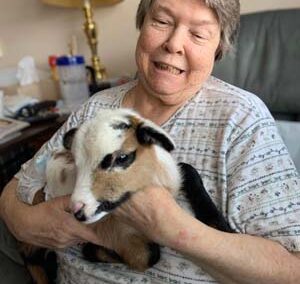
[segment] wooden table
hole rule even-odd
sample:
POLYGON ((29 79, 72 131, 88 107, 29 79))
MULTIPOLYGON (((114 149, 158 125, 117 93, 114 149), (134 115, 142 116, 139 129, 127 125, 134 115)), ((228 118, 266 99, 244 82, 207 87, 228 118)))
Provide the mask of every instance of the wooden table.
POLYGON ((47 141, 51 138, 53 134, 57 131, 67 118, 65 115, 55 120, 35 123, 28 127, 22 130, 20 135, 0 145, 0 192, 6 183, 16 174, 20 167, 26 160, 30 159, 39 148, 47 141))
POLYGON ((0 145, 0 155, 16 147, 21 144, 29 144, 37 150, 41 147, 43 143, 50 139, 52 135, 56 132, 66 119, 66 117, 61 117, 52 121, 47 121, 43 122, 35 123, 28 127, 22 130, 20 135, 0 145))

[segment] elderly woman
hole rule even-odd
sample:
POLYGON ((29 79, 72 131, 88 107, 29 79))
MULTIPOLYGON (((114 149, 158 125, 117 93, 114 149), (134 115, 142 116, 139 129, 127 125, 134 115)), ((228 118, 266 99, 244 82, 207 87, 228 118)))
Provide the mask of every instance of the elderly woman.
POLYGON ((66 249, 59 251, 59 283, 266 283, 300 283, 300 261, 298 257, 300 248, 300 193, 299 189, 300 179, 276 129, 274 121, 264 104, 254 95, 212 77, 211 73, 216 60, 229 50, 235 38, 239 23, 239 0, 141 0, 137 14, 137 23, 140 33, 136 49, 136 60, 138 71, 138 79, 122 86, 107 90, 94 96, 76 112, 71 115, 66 123, 54 136, 22 169, 6 188, 1 198, 1 215, 10 230, 17 239, 46 247, 66 249), (60 198, 34 206, 29 206, 19 201, 18 196, 26 203, 31 203, 35 192, 45 186, 44 173, 45 164, 50 153, 60 147, 63 133, 96 115, 103 108, 133 108, 145 117, 162 126, 174 139, 177 146, 174 155, 177 160, 191 164, 198 170, 210 195, 237 234, 230 234, 218 231, 201 223, 188 212, 185 200, 174 200, 164 188, 148 188, 137 194, 115 211, 124 221, 130 223, 162 246, 161 260, 143 274, 128 270, 125 266, 113 264, 91 264, 82 259, 78 248, 74 245, 81 241, 88 241, 101 244, 92 231, 79 223, 67 212, 69 197, 60 198))

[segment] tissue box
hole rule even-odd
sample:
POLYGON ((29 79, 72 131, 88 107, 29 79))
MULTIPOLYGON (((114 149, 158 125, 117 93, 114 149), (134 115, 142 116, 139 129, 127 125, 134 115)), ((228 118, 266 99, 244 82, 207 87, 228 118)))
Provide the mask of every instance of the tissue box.
POLYGON ((55 81, 51 79, 46 79, 42 80, 37 83, 33 83, 25 86, 15 85, 8 86, 0 88, 3 90, 5 95, 12 95, 21 94, 27 96, 28 96, 39 99, 40 101, 49 100, 57 100, 61 99, 60 89, 59 86, 59 82, 55 81))

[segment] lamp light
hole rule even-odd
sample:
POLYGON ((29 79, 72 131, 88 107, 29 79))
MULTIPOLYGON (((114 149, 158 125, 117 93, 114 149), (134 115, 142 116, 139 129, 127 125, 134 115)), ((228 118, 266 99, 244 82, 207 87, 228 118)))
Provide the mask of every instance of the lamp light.
POLYGON ((95 81, 99 82, 106 78, 106 72, 104 67, 101 63, 100 57, 98 55, 98 42, 97 29, 96 24, 93 19, 93 8, 91 7, 114 5, 124 0, 41 0, 45 3, 51 5, 69 8, 82 8, 84 12, 85 17, 85 21, 83 27, 84 30, 87 37, 87 40, 91 50, 91 58, 92 66, 94 70, 95 74, 95 81))

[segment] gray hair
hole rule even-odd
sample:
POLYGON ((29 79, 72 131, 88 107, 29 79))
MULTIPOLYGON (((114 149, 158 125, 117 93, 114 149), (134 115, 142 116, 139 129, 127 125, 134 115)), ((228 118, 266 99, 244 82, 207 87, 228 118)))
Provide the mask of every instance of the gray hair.
MULTIPOLYGON (((217 16, 220 25, 221 33, 220 45, 217 51, 215 59, 220 60, 228 51, 232 49, 234 43, 237 37, 240 23, 240 4, 239 0, 202 0, 209 8, 213 9, 217 16)), ((141 0, 137 10, 136 19, 136 28, 141 29, 146 15, 149 10, 154 2, 154 0, 141 0)))

